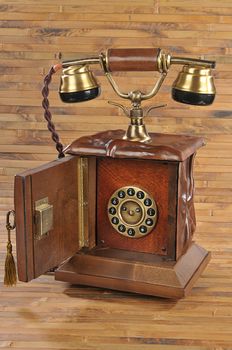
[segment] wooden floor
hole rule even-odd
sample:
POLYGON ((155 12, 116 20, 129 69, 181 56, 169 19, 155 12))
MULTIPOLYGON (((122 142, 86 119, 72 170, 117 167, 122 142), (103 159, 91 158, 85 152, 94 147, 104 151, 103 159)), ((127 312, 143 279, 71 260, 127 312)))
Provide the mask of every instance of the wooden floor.
POLYGON ((198 243, 213 251, 211 263, 196 284, 191 296, 179 301, 174 301, 157 298, 80 286, 71 286, 65 283, 55 281, 52 275, 43 276, 29 284, 19 283, 16 287, 10 288, 4 287, 2 282, 6 240, 4 211, 0 211, 0 259, 1 276, 0 293, 0 349, 16 348, 21 349, 112 349, 168 349, 172 350, 183 349, 193 350, 202 349, 212 349, 217 350, 232 349, 232 243, 229 233, 208 234, 200 233, 195 236, 198 243))

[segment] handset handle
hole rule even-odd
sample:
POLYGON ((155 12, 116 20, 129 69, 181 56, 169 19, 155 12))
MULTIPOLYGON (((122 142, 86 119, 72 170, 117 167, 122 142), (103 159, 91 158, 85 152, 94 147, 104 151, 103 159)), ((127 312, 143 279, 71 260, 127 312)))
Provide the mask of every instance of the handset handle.
POLYGON ((111 72, 124 71, 159 71, 158 60, 159 55, 162 49, 156 48, 125 48, 113 49, 107 49, 106 58, 107 70, 111 72))

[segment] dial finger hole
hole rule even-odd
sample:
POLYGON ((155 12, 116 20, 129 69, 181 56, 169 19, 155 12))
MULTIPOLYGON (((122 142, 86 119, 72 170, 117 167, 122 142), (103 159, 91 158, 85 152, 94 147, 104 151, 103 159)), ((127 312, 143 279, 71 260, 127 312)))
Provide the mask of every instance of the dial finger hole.
POLYGON ((128 235, 130 236, 134 236, 135 234, 135 230, 131 228, 130 227, 127 231, 128 235))
POLYGON ((139 231, 143 234, 145 234, 147 231, 147 227, 145 225, 141 225, 143 226, 140 226, 139 231))
POLYGON ((152 204, 152 200, 150 198, 146 198, 144 201, 144 204, 147 206, 151 206, 152 204))
POLYGON ((147 224, 145 225, 152 226, 153 224, 153 220, 149 218, 147 219, 146 219, 145 223, 147 224))
POLYGON ((119 202, 118 198, 114 197, 111 199, 111 202, 113 205, 117 205, 119 202))
POLYGON ((147 214, 150 216, 154 216, 156 212, 155 209, 151 208, 150 207, 147 211, 147 214))
POLYGON ((138 199, 142 199, 146 196, 145 195, 143 191, 138 191, 137 193, 137 197, 138 199))
POLYGON ((123 197, 124 199, 126 195, 125 192, 121 190, 121 191, 118 192, 118 197, 122 199, 123 197))
POLYGON ((116 208, 114 207, 110 207, 109 209, 109 213, 112 215, 114 215, 116 212, 116 208))
POLYGON ((117 225, 119 223, 119 219, 117 217, 113 217, 111 221, 114 225, 117 225))
POLYGON ((121 223, 118 227, 119 232, 124 233, 126 231, 126 227, 122 224, 121 223))
POLYGON ((135 190, 133 188, 129 188, 127 191, 127 194, 130 196, 134 196, 135 194, 135 190))

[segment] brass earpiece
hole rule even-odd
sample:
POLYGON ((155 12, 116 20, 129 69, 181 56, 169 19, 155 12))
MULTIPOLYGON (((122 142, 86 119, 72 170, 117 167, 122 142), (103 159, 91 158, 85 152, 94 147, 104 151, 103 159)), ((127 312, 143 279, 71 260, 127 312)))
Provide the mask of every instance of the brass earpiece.
POLYGON ((211 69, 206 67, 202 66, 185 65, 174 82, 172 88, 172 97, 175 101, 188 104, 195 105, 200 105, 204 106, 209 105, 213 102, 215 97, 216 91, 212 74, 211 69))
POLYGON ((61 77, 60 88, 59 90, 60 96, 63 102, 80 102, 90 100, 96 98, 100 93, 100 87, 95 77, 90 69, 88 65, 84 65, 78 66, 72 65, 68 67, 63 69, 63 73, 61 77))

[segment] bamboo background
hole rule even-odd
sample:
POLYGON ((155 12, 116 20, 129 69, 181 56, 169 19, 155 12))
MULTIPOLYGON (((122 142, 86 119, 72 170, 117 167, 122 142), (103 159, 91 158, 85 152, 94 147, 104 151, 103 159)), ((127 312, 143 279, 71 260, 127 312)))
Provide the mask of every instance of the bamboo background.
MULTIPOLYGON (((232 0, 116 0, 91 0, 87 1, 73 0, 11 0, 0 0, 0 35, 1 39, 0 66, 0 267, 0 348, 37 349, 116 349, 132 350, 139 349, 176 350, 181 348, 191 350, 217 350, 232 349, 232 257, 231 229, 232 189, 232 99, 231 79, 232 74, 232 0), (214 59, 218 62, 215 74, 217 96, 213 105, 206 107, 189 106, 173 102, 170 96, 171 85, 180 67, 172 67, 166 80, 157 97, 145 104, 167 103, 168 107, 152 111, 146 122, 149 131, 169 133, 176 133, 205 136, 207 146, 198 151, 195 166, 197 229, 195 236, 197 242, 213 253, 211 262, 193 289, 191 296, 179 302, 99 289, 68 285, 54 280, 53 276, 45 275, 28 284, 19 283, 15 289, 2 286, 6 242, 5 221, 5 212, 13 207, 13 178, 16 173, 52 160, 56 157, 55 147, 51 140, 43 117, 41 91, 43 78, 51 66, 58 61, 100 52, 110 47, 160 47, 176 55, 214 59)), ((54 120, 62 140, 66 144, 80 136, 108 129, 126 128, 128 121, 121 111, 107 103, 108 99, 124 103, 117 98, 98 68, 96 73, 102 85, 102 93, 99 98, 82 104, 66 105, 60 101, 57 92, 60 77, 56 74, 51 85, 50 102, 54 120)), ((138 88, 145 90, 152 86, 157 75, 142 73, 119 74, 115 77, 123 91, 138 88)))

